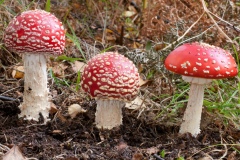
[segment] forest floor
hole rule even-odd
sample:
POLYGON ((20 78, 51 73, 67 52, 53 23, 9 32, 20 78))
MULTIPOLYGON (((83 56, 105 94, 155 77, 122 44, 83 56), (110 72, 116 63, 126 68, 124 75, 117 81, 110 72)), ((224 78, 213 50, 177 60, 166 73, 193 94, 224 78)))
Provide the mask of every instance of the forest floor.
POLYGON ((64 53, 67 56, 49 57, 48 68, 50 94, 52 98, 52 109, 50 115, 50 121, 46 123, 31 121, 26 121, 18 117, 20 111, 18 107, 22 101, 24 86, 24 77, 14 78, 13 71, 20 70, 23 64, 20 56, 7 50, 3 45, 4 30, 13 17, 22 11, 30 9, 45 9, 45 1, 18 0, 20 1, 1 1, 0 9, 1 13, 0 36, 1 41, 0 62, 0 157, 4 159, 9 152, 8 151, 15 146, 19 147, 20 153, 17 160, 29 159, 50 160, 95 160, 176 160, 211 160, 215 159, 236 160, 240 159, 240 112, 238 94, 239 78, 234 78, 224 81, 215 81, 212 86, 207 86, 206 91, 201 124, 201 132, 197 137, 193 137, 189 134, 178 135, 179 128, 186 106, 188 96, 189 84, 182 81, 180 76, 172 74, 164 69, 163 62, 169 52, 182 43, 196 41, 203 41, 230 50, 238 61, 240 50, 240 16, 240 2, 227 0, 204 1, 210 12, 205 11, 201 1, 169 0, 146 0, 147 4, 143 4, 141 0, 131 1, 121 0, 116 2, 112 0, 103 0, 99 1, 89 0, 79 0, 65 1, 51 0, 51 10, 63 23, 67 32, 67 41, 64 53), (119 127, 109 130, 102 130, 95 127, 95 120, 96 102, 81 90, 80 83, 80 77, 84 64, 93 56, 104 51, 117 51, 132 60, 138 68, 142 79, 140 92, 138 97, 140 102, 135 106, 123 108, 123 124, 119 127), (72 118, 69 113, 67 108, 73 104, 79 104, 85 111, 72 118), (213 21, 208 14, 213 16, 213 21), (25 158, 21 159, 22 154, 25 158))

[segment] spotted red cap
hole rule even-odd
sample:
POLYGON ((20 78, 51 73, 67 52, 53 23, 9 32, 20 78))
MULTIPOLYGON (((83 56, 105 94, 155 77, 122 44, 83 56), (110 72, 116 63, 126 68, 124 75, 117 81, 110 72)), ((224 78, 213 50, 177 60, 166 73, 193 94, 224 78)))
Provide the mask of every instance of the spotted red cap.
POLYGON ((196 42, 194 43, 188 43, 178 47, 173 51, 169 54, 165 61, 165 67, 169 70, 176 73, 187 76, 197 77, 201 78, 218 79, 232 77, 236 76, 238 72, 237 65, 234 59, 230 53, 218 47, 213 46, 205 43, 200 43, 196 42))
POLYGON ((127 101, 131 101, 136 97, 139 90, 139 74, 137 69, 133 63, 128 59, 122 55, 112 52, 108 52, 101 54, 99 54, 92 58, 87 64, 82 75, 82 81, 81 85, 84 91, 88 93, 93 97, 100 99, 111 99, 127 101))
POLYGON ((41 10, 30 10, 24 12, 17 16, 10 22, 5 31, 5 46, 14 52, 21 53, 44 53, 58 55, 62 53, 64 49, 65 45, 65 32, 62 24, 55 16, 48 12, 41 10))

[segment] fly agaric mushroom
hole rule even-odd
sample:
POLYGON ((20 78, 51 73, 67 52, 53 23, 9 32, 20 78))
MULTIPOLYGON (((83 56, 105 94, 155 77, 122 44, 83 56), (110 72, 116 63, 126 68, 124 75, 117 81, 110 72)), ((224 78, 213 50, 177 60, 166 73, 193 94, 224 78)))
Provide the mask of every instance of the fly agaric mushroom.
POLYGON ((82 81, 81 83, 82 89, 96 99, 97 105, 95 121, 98 128, 109 129, 122 125, 122 108, 125 104, 124 101, 131 101, 136 98, 139 90, 139 74, 137 69, 133 63, 128 59, 122 55, 115 52, 107 52, 102 54, 98 54, 89 61, 84 69, 82 76, 82 81))
POLYGON ((238 71, 236 63, 234 59, 230 53, 218 47, 212 46, 208 44, 195 42, 196 43, 188 43, 178 47, 173 51, 169 54, 165 61, 165 67, 169 70, 178 74, 183 75, 183 80, 191 83, 188 102, 186 110, 184 114, 183 121, 180 127, 180 134, 189 132, 196 137, 200 132, 200 126, 201 116, 203 101, 204 91, 205 85, 209 83, 214 79, 220 79, 233 77, 237 75, 238 71))
POLYGON ((37 121, 39 118, 39 113, 41 113, 45 121, 47 120, 49 114, 50 104, 48 96, 47 79, 46 54, 60 55, 63 51, 65 46, 65 32, 62 23, 53 15, 49 13, 42 10, 29 10, 31 11, 26 11, 15 17, 9 24, 6 29, 4 41, 7 48, 12 51, 23 55, 24 67, 25 74, 24 75, 24 90, 23 103, 19 106, 21 110, 19 117, 24 117, 28 120, 33 120, 37 121))

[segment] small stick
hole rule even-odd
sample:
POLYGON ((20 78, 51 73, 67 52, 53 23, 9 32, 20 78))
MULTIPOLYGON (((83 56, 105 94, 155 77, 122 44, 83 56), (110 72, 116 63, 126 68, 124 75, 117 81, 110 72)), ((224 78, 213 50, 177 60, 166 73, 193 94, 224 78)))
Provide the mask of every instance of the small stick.
POLYGON ((158 155, 156 154, 153 155, 155 159, 156 158, 158 160, 165 160, 158 155))
POLYGON ((163 47, 162 51, 166 50, 171 47, 183 38, 184 38, 187 33, 195 26, 202 17, 203 16, 205 12, 203 12, 201 16, 186 30, 184 34, 175 41, 164 48, 163 47))
POLYGON ((214 24, 215 24, 217 28, 224 36, 224 37, 228 39, 230 43, 233 43, 232 39, 229 38, 226 34, 219 26, 214 19, 210 13, 210 12, 207 8, 204 0, 201 0, 203 7, 203 8, 206 13, 210 18, 214 24))
POLYGON ((222 22, 223 22, 232 27, 232 28, 238 32, 240 32, 240 28, 236 26, 235 26, 227 21, 216 15, 210 11, 208 10, 209 13, 218 19, 222 22))
POLYGON ((6 101, 15 101, 18 100, 10 97, 9 97, 0 95, 0 99, 6 101))

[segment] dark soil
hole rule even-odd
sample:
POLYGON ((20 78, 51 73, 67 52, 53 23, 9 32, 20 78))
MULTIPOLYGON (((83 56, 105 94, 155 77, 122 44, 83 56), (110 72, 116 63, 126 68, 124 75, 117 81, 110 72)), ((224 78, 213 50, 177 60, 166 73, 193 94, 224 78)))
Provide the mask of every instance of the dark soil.
MULTIPOLYGON (((10 147, 14 145, 19 146, 23 154, 27 157, 33 157, 40 160, 59 159, 73 160, 78 159, 122 159, 126 160, 131 159, 137 160, 150 159, 154 159, 158 160, 165 159, 176 159, 181 156, 187 159, 199 159, 205 157, 211 157, 214 159, 219 159, 223 156, 225 160, 232 156, 234 160, 240 158, 240 156, 236 151, 237 149, 239 153, 240 146, 236 146, 239 141, 240 132, 233 128, 223 126, 218 119, 214 119, 211 115, 205 113, 203 117, 202 126, 202 131, 196 139, 189 134, 178 135, 179 124, 171 126, 167 124, 163 124, 157 121, 149 120, 143 116, 138 119, 136 118, 138 114, 124 108, 123 125, 110 131, 108 130, 103 131, 95 128, 94 119, 96 104, 94 100, 90 101, 84 101, 81 106, 87 110, 87 113, 82 113, 72 120, 67 113, 67 108, 61 106, 63 101, 67 101, 70 94, 66 92, 60 95, 55 101, 58 108, 58 112, 51 115, 51 121, 44 125, 40 123, 24 121, 18 118, 20 100, 15 96, 16 100, 12 101, 0 100, 0 144, 10 147), (165 154, 164 158, 160 158, 160 153, 165 154)), ((22 90, 21 84, 16 90, 10 91, 8 87, 1 82, 1 93, 9 91, 7 95, 11 95, 11 93, 15 93, 22 90)))

